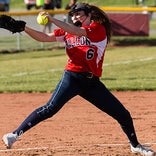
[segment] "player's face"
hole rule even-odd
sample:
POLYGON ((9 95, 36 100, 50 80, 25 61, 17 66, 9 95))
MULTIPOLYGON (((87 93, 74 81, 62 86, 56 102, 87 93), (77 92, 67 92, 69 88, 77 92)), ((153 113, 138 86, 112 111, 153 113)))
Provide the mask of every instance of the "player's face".
POLYGON ((83 22, 86 18, 88 16, 86 16, 84 11, 79 11, 77 12, 76 12, 73 14, 71 20, 72 18, 73 23, 77 22, 78 21, 83 22))

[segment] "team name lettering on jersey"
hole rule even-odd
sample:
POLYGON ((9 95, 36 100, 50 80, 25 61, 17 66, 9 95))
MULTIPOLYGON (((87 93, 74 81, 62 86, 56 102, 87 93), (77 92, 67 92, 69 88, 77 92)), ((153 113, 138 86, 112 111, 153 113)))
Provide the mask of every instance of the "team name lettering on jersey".
POLYGON ((68 38, 65 42, 66 43, 66 47, 69 49, 77 46, 90 45, 91 45, 91 43, 89 39, 83 36, 79 37, 77 36, 72 37, 68 38))

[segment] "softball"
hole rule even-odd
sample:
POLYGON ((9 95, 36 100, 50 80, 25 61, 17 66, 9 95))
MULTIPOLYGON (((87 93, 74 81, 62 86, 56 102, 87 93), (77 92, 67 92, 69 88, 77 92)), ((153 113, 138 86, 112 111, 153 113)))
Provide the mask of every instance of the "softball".
POLYGON ((39 14, 37 17, 37 23, 41 25, 46 25, 48 22, 48 17, 47 19, 46 15, 42 14, 44 15, 39 14))

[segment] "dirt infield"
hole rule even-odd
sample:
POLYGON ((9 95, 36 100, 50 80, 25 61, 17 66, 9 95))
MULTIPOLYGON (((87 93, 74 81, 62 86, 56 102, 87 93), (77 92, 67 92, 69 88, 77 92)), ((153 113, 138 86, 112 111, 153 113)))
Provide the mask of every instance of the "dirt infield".
MULTIPOLYGON (((131 154, 127 138, 122 131, 118 123, 110 117, 96 108, 92 105, 83 99, 78 96, 68 102, 56 115, 49 119, 41 123, 33 128, 22 136, 20 140, 15 143, 12 149, 8 150, 5 147, 1 141, 0 143, 0 156, 132 156, 135 154, 131 154)), ((136 131, 140 142, 149 146, 156 151, 156 92, 146 92, 140 91, 142 92, 112 92, 125 106, 130 112, 133 118, 136 131)), ((24 118, 36 108, 42 105, 48 101, 51 95, 52 94, 46 93, 35 93, 29 94, 22 93, 18 94, 0 94, 0 111, 1 109, 0 118, 0 137, 2 137, 4 133, 7 133, 13 130, 22 122, 24 118)))

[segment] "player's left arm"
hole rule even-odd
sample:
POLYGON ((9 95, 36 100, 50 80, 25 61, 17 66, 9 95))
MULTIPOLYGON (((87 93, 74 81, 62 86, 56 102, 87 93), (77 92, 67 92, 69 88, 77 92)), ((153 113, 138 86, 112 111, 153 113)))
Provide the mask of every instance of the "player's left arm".
POLYGON ((21 20, 16 20, 10 16, 4 15, 0 15, 0 28, 3 28, 12 32, 13 33, 17 33, 17 32, 19 33, 23 31, 24 31, 30 36, 36 40, 38 41, 45 42, 52 42, 56 41, 56 39, 54 33, 45 34, 45 33, 32 29, 26 26, 26 22, 21 20))
POLYGON ((50 33, 46 34, 42 32, 32 29, 26 26, 25 25, 25 30, 24 30, 29 36, 38 41, 43 42, 55 42, 56 41, 56 37, 55 37, 54 33, 50 33))

